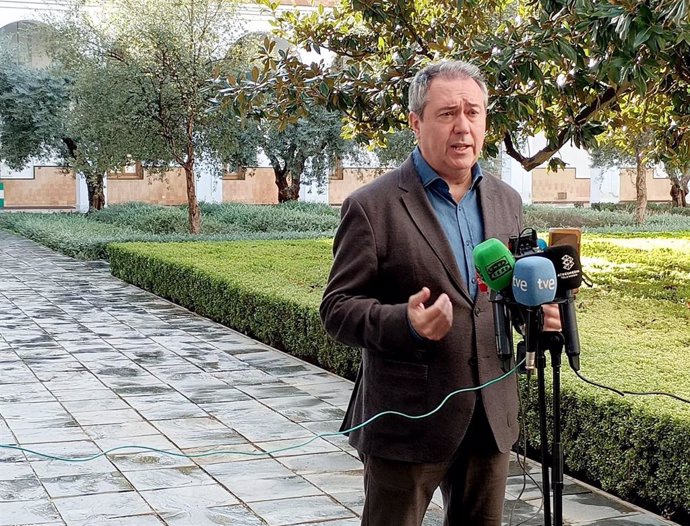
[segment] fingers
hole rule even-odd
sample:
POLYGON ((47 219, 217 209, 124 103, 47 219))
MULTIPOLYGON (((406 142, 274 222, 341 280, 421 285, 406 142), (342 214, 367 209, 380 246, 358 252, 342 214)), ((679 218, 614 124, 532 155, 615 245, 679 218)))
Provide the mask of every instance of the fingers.
POLYGON ((431 294, 429 289, 425 287, 414 295, 410 296, 408 303, 408 317, 413 328, 420 336, 432 340, 439 340, 445 336, 449 331, 452 325, 453 311, 452 304, 446 293, 441 294, 431 306, 427 307, 424 305, 424 301, 428 300, 431 294))
POLYGON ((557 304, 547 304, 542 306, 542 308, 544 315, 543 331, 561 331, 561 324, 560 313, 559 308, 557 304))

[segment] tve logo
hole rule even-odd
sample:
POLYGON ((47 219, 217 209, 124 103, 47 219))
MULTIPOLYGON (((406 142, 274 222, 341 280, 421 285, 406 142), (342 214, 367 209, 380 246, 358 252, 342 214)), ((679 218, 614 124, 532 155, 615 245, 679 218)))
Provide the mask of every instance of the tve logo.
POLYGON ((551 278, 547 279, 543 279, 539 278, 537 280, 537 288, 541 290, 556 290, 556 279, 551 278))

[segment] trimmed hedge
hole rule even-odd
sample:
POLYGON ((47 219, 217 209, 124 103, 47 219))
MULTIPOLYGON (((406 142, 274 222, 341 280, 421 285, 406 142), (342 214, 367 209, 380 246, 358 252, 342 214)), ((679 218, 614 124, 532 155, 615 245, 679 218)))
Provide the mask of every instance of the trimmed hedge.
MULTIPOLYGON (((359 351, 331 342, 321 327, 317 310, 331 261, 331 241, 323 239, 310 241, 159 244, 118 244, 110 247, 111 268, 115 275, 267 343, 352 379, 359 360, 359 351)), ((686 303, 690 297, 690 233, 668 236, 606 237, 586 235, 583 244, 583 262, 597 286, 579 292, 577 304, 582 346, 582 375, 617 389, 636 391, 665 391, 690 399, 690 383, 683 367, 690 354, 690 312, 686 303)), ((564 357, 562 393, 563 405, 563 439, 567 469, 613 493, 676 518, 690 510, 690 406, 668 398, 620 396, 582 383, 568 368, 564 357)), ((528 434, 533 447, 539 447, 536 383, 521 382, 528 434)))
POLYGON ((138 243, 114 244, 109 246, 111 270, 114 275, 261 341, 351 379, 356 373, 360 356, 359 351, 333 342, 323 330, 317 309, 330 266, 331 240, 306 241, 242 241, 231 243, 170 243, 153 245, 138 243))

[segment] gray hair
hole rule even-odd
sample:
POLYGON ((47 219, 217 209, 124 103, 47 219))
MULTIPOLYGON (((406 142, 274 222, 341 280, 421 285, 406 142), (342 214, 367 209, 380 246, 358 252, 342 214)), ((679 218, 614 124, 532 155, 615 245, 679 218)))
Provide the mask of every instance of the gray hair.
POLYGON ((414 113, 421 118, 427 102, 427 94, 432 80, 437 77, 447 79, 472 79, 478 84, 484 96, 484 102, 485 110, 488 106, 488 91, 483 77, 478 67, 472 64, 458 60, 446 60, 428 65, 418 72, 413 79, 410 85, 408 95, 408 105, 409 111, 414 113))

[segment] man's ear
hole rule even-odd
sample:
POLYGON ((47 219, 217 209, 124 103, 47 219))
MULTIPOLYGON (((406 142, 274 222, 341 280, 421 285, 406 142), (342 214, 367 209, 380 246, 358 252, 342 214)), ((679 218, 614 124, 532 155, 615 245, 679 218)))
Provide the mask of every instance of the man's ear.
POLYGON ((410 112, 408 118, 408 122, 410 127, 413 131, 416 137, 419 138, 419 124, 421 120, 419 116, 415 113, 414 112, 410 112))

